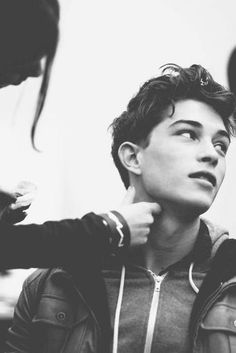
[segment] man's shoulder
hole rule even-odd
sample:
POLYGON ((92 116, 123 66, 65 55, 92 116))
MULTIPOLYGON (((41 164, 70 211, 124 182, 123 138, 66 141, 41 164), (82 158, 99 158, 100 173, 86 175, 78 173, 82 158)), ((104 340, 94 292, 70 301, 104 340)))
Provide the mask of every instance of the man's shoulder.
POLYGON ((226 227, 220 225, 204 217, 201 217, 201 220, 205 225, 208 231, 208 233, 210 237, 212 246, 211 257, 214 257, 218 249, 224 241, 230 238, 228 230, 227 231, 226 227))
POLYGON ((220 278, 222 282, 226 282, 231 279, 235 282, 236 270, 236 239, 229 236, 229 232, 227 231, 225 227, 220 226, 205 218, 201 218, 201 219, 207 227, 211 240, 212 244, 211 255, 211 278, 220 278))
POLYGON ((236 277, 236 239, 226 239, 218 248, 213 260, 211 268, 211 274, 212 278, 218 278, 221 283, 224 283, 229 281, 230 280, 235 283, 236 277))

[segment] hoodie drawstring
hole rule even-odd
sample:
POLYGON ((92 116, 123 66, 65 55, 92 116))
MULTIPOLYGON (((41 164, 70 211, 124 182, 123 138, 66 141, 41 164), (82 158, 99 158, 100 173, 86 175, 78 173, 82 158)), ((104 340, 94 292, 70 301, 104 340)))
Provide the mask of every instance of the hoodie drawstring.
MULTIPOLYGON (((118 349, 118 340, 119 328, 119 324, 121 309, 123 296, 125 280, 125 273, 126 271, 125 266, 122 266, 120 281, 119 293, 118 296, 114 322, 113 341, 113 346, 112 353, 117 353, 118 349)), ((199 291, 199 290, 193 281, 192 271, 193 271, 194 262, 193 261, 190 265, 188 274, 189 282, 192 288, 197 295, 199 291)))
POLYGON ((117 304, 115 314, 114 324, 113 341, 113 346, 112 353, 117 353, 118 347, 118 339, 119 327, 119 323, 121 308, 123 295, 125 279, 125 270, 126 272, 125 266, 122 266, 120 282, 119 294, 118 295, 117 304))
POLYGON ((199 291, 199 290, 193 281, 192 273, 194 264, 194 263, 193 261, 190 265, 189 270, 189 277, 188 275, 189 279, 189 282, 192 288, 197 295, 199 291))

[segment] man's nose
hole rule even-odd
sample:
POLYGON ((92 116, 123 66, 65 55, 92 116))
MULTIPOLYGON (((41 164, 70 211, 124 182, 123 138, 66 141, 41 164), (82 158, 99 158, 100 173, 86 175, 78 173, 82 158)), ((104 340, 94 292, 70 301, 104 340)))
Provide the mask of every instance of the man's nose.
POLYGON ((219 155, 214 146, 211 142, 205 142, 205 143, 201 145, 200 150, 198 155, 198 159, 202 162, 204 162, 212 165, 215 166, 218 164, 219 155))

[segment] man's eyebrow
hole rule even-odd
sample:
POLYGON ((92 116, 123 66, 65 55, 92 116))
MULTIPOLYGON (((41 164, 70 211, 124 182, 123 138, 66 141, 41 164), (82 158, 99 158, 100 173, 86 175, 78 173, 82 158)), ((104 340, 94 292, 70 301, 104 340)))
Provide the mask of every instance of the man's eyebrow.
POLYGON ((169 128, 175 126, 179 124, 187 124, 195 127, 202 128, 203 126, 202 124, 194 120, 190 120, 180 119, 182 120, 178 120, 172 123, 169 127, 169 128))
POLYGON ((228 131, 223 130, 219 130, 218 132, 217 130, 217 135, 219 135, 223 137, 226 137, 229 141, 230 144, 231 140, 230 135, 226 132, 228 131))
MULTIPOLYGON (((193 120, 188 120, 180 119, 182 120, 178 120, 172 123, 169 127, 170 128, 177 125, 182 124, 187 124, 191 126, 199 128, 203 128, 203 125, 197 121, 193 120)), ((229 141, 230 143, 231 141, 231 140, 230 136, 226 130, 218 130, 216 133, 216 135, 221 135, 222 137, 226 137, 229 141)))

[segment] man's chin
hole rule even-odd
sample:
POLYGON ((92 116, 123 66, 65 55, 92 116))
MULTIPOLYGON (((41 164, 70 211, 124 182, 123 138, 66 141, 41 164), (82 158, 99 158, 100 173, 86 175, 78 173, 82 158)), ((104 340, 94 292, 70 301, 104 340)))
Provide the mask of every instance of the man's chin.
POLYGON ((159 196, 158 201, 153 200, 152 202, 158 202, 161 206, 163 210, 172 210, 171 212, 177 213, 180 217, 191 219, 195 218, 199 216, 208 211, 212 204, 214 200, 214 198, 210 197, 203 197, 207 195, 202 195, 201 199, 198 195, 194 194, 196 195, 188 195, 188 197, 184 197, 184 198, 179 195, 173 198, 168 198, 160 197, 159 196))
POLYGON ((166 211, 169 207, 170 208, 182 218, 187 219, 192 219, 197 217, 208 211, 212 204, 213 200, 209 198, 205 198, 199 199, 200 198, 185 199, 181 199, 179 198, 175 200, 172 199, 172 201, 165 204, 166 211))
POLYGON ((195 217, 199 216, 203 214, 208 211, 211 206, 213 201, 207 200, 195 200, 195 201, 183 203, 182 207, 180 206, 185 214, 191 216, 191 215, 195 217))

